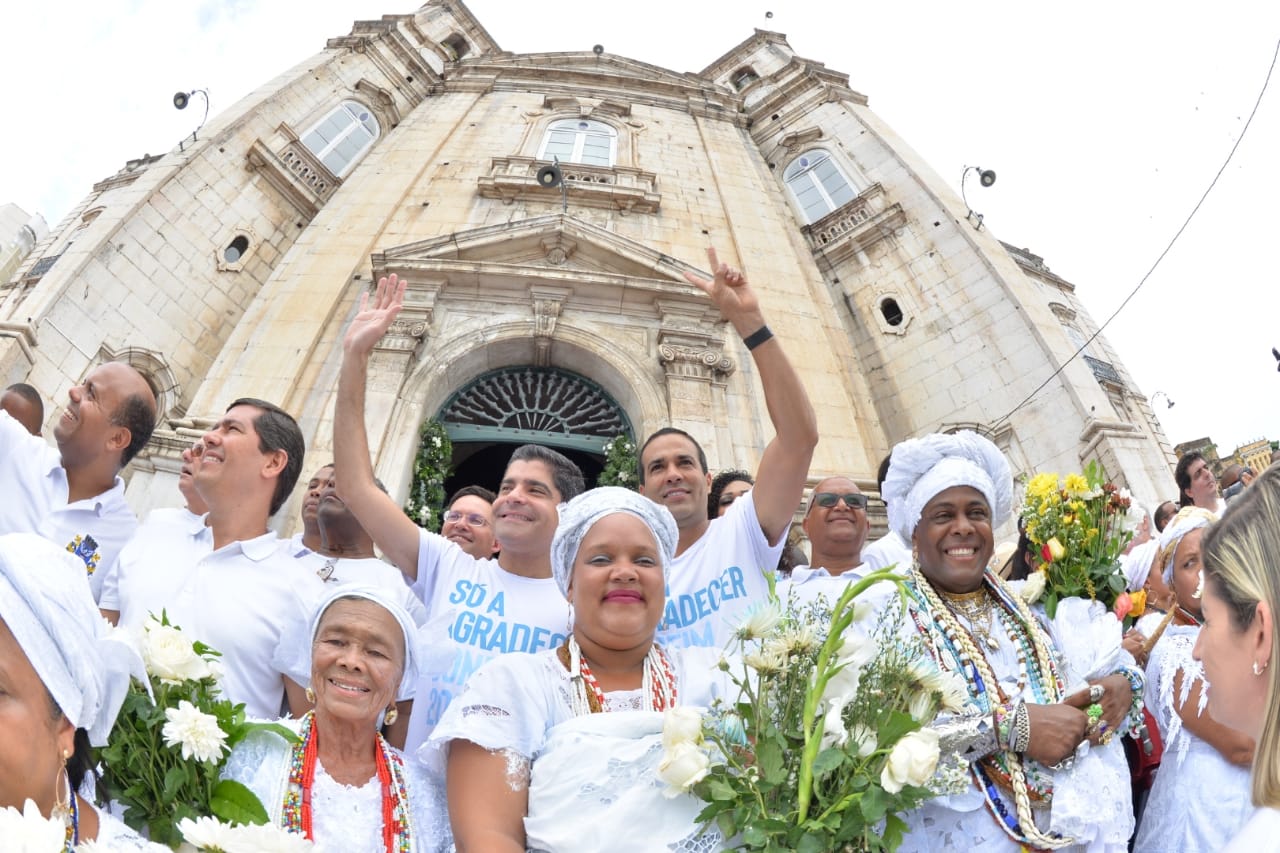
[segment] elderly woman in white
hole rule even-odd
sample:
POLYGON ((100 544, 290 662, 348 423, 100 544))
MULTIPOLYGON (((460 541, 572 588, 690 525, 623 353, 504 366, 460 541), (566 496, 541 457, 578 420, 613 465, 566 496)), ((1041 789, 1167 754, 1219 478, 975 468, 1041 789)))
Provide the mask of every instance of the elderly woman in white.
MULTIPOLYGON (((132 830, 86 800, 81 791, 92 789, 94 764, 89 747, 104 746, 128 689, 131 675, 146 677, 141 659, 127 644, 111 638, 109 627, 99 614, 87 584, 82 561, 41 537, 26 534, 0 536, 0 808, 27 809, 32 802, 42 817, 64 823, 65 832, 58 849, 73 850, 92 842, 99 851, 166 850, 142 840, 132 830)), ((22 844, 20 839, 2 838, 0 847, 22 844)))
POLYGON ((299 732, 299 741, 292 744, 271 731, 255 731, 233 750, 223 776, 243 783, 257 795, 275 825, 310 838, 326 849, 420 853, 446 849, 449 841, 442 793, 421 767, 388 744, 379 731, 396 715, 395 699, 404 686, 415 682, 420 656, 417 626, 400 602, 384 589, 352 584, 335 587, 319 603, 310 622, 311 669, 307 693, 315 708, 301 719, 282 721, 299 732))
POLYGON ((719 836, 703 834, 696 818, 702 804, 687 794, 668 799, 669 787, 656 776, 662 752, 662 711, 678 706, 706 706, 730 686, 716 666, 718 654, 710 649, 661 649, 653 640, 665 603, 666 568, 673 558, 678 532, 669 510, 632 491, 608 486, 583 493, 562 508, 551 552, 553 574, 572 607, 573 629, 562 648, 532 655, 506 655, 481 667, 446 712, 422 750, 423 758, 440 770, 447 764, 449 811, 458 851, 471 851, 709 851, 721 849, 719 836))
POLYGON ((1062 602, 1051 623, 987 568, 994 547, 993 530, 1011 515, 1012 483, 1008 461, 990 441, 970 431, 906 441, 895 447, 884 487, 891 528, 913 546, 914 562, 905 584, 908 629, 916 633, 942 670, 961 676, 967 688, 969 712, 935 722, 943 736, 946 791, 906 817, 909 828, 902 851, 1062 849, 1125 851, 1133 824, 1128 774, 1120 743, 1111 739, 1141 709, 1133 701, 1133 686, 1141 687, 1141 672, 1124 666, 1119 622, 1101 607, 1071 599, 1062 602))

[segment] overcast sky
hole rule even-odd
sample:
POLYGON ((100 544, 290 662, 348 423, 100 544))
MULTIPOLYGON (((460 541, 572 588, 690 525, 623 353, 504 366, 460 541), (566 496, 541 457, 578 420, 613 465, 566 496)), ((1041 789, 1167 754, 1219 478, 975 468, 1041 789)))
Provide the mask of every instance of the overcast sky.
MULTIPOLYGON (((969 199, 995 236, 1041 255, 1054 272, 1074 283, 1096 321, 1103 322, 1138 283, 1178 230, 1241 134, 1280 41, 1280 2, 1087 2, 1072 4, 995 3, 689 2, 602 3, 471 0, 468 5, 503 49, 516 52, 586 50, 600 42, 608 51, 679 71, 698 71, 759 28, 784 32, 797 53, 849 75, 851 87, 955 188, 966 164, 997 170, 995 187, 970 190, 969 199)), ((0 135, 0 198, 56 223, 99 181, 136 156, 164 152, 194 128, 201 106, 174 111, 170 97, 178 89, 208 88, 214 116, 256 87, 322 49, 327 38, 348 33, 354 20, 413 11, 415 5, 388 0, 224 0, 72 0, 54 5, 8 3, 2 17, 9 38, 0 56, 0 78, 9 94, 5 132, 0 135)), ((1269 250, 1280 242, 1280 79, 1273 79, 1243 144, 1196 217, 1134 299, 1105 332, 1146 395, 1163 391, 1177 406, 1155 405, 1172 443, 1210 435, 1224 454, 1254 438, 1280 439, 1280 375, 1270 347, 1280 347, 1276 265, 1269 250)))

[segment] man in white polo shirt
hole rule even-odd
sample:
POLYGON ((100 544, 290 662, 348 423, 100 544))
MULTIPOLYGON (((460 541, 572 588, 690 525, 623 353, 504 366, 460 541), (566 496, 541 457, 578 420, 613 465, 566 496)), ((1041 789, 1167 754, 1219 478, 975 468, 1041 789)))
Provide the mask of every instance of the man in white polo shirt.
POLYGON ((793 589, 798 601, 812 601, 822 594, 830 605, 838 599, 847 583, 856 581, 870 571, 860 556, 868 535, 867 498, 850 478, 840 476, 824 478, 815 487, 808 503, 802 525, 809 540, 812 555, 809 564, 794 568, 789 579, 778 582, 778 595, 785 601, 793 589))
POLYGON ((310 603, 321 593, 323 582, 288 553, 287 543, 268 528, 268 519, 284 504, 298 479, 304 450, 303 436, 293 418, 273 404, 248 398, 235 401, 202 439, 203 453, 195 463, 194 484, 208 507, 205 526, 175 524, 148 526, 121 551, 117 588, 100 602, 108 618, 127 626, 141 625, 150 614, 166 613, 173 624, 220 652, 225 669, 224 692, 234 702, 245 704, 248 715, 267 718, 278 716, 284 704, 284 673, 272 661, 283 632, 308 619, 310 603))
POLYGON ((92 369, 80 384, 68 390, 68 403, 53 429, 57 450, 31 434, 6 412, 0 412, 0 480, 6 496, 0 502, 0 533, 27 532, 39 534, 84 560, 95 601, 100 597, 103 578, 136 528, 138 520, 126 502, 120 472, 146 444, 156 423, 155 397, 144 377, 128 364, 109 361, 92 369))
POLYGON ((366 379, 370 354, 403 306, 404 284, 394 276, 380 281, 371 306, 366 295, 345 336, 334 421, 334 445, 338 492, 380 549, 401 571, 430 613, 422 636, 430 648, 415 694, 405 751, 412 753, 421 744, 472 672, 485 662, 503 653, 530 653, 560 646, 566 639, 569 607, 551 575, 550 547, 558 522, 558 507, 584 490, 583 478, 576 464, 556 451, 536 445, 523 445, 513 452, 492 508, 494 533, 502 545, 498 558, 472 556, 456 542, 418 527, 374 481, 364 417, 366 379))
POLYGON ((754 487, 732 503, 723 517, 708 519, 707 495, 711 481, 705 453, 692 436, 674 427, 657 430, 642 446, 639 459, 641 493, 670 510, 680 530, 676 557, 668 573, 666 609, 656 637, 665 645, 724 646, 744 612, 767 595, 766 573, 774 573, 793 515, 801 500, 812 455, 818 439, 815 415, 806 393, 778 340, 765 323, 757 299, 743 274, 719 262, 713 249, 707 251, 714 278, 711 282, 686 272, 686 278, 705 292, 741 337, 753 358, 775 434, 762 455, 754 487))

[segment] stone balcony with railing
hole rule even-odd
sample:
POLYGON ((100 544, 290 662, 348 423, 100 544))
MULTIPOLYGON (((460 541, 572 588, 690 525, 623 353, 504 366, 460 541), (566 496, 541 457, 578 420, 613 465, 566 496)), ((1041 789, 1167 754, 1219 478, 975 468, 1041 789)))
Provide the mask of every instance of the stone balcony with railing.
MULTIPOLYGON (((593 207, 619 210, 625 212, 651 213, 659 210, 660 196, 656 190, 656 174, 625 166, 610 167, 569 163, 559 163, 567 197, 572 203, 593 207)), ((478 179, 479 194, 485 198, 501 199, 506 203, 533 200, 558 203, 561 199, 562 187, 546 188, 537 183, 537 173, 541 168, 551 165, 550 161, 526 157, 513 156, 493 159, 490 172, 478 179)))
POLYGON ((1113 386, 1118 389, 1123 389, 1125 385, 1124 380, 1112 364, 1108 362, 1086 355, 1081 355, 1092 371, 1095 377, 1101 384, 1113 386))
POLYGON ((820 219, 803 227, 803 231, 813 251, 823 253, 834 263, 844 259, 852 254, 863 251, 905 226, 906 216, 900 204, 889 204, 882 186, 877 183, 869 186, 853 199, 820 219))
POLYGON ((280 124, 278 131, 287 141, 278 152, 256 139, 247 153, 247 169, 258 173, 309 219, 313 217, 342 183, 299 139, 287 124, 280 124))

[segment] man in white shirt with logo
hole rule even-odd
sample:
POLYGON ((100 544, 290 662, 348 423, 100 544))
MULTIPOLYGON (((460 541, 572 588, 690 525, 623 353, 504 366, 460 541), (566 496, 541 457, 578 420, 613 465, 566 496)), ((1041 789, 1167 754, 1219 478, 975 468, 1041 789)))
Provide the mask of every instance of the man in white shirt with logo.
POLYGON ((502 653, 534 653, 561 645, 566 640, 569 607, 551 575, 550 547, 558 522, 557 506, 582 492, 584 485, 578 466, 557 452, 537 445, 524 445, 513 452, 493 506, 494 532, 502 546, 498 559, 472 556, 455 542, 418 527, 374 482, 364 418, 365 391, 370 353, 403 306, 405 284, 394 276, 380 281, 371 307, 366 293, 344 339, 334 423, 334 444, 339 494, 386 556, 400 569, 430 613, 423 637, 430 647, 415 694, 406 747, 411 754, 421 744, 476 667, 502 653))
POLYGON ((94 598, 99 600, 104 577, 112 568, 120 551, 137 527, 137 519, 125 500, 120 472, 146 444, 156 424, 156 398, 143 376, 128 364, 109 361, 92 369, 80 384, 68 390, 68 402, 53 430, 58 449, 54 450, 42 439, 32 435, 6 412, 0 412, 0 480, 6 496, 0 502, 0 533, 27 532, 39 534, 83 559, 94 598))
POLYGON ((773 573, 786 542, 786 535, 804 489, 808 468, 818 439, 815 416, 806 393, 781 346, 766 325, 756 297, 743 274, 719 262, 713 249, 707 251, 714 278, 711 282, 686 272, 686 278, 705 292, 744 341, 755 362, 775 434, 763 452, 754 487, 733 503, 723 517, 708 519, 707 496, 711 480, 704 451, 688 433, 671 427, 656 431, 642 446, 639 457, 641 492, 672 512, 680 533, 676 556, 669 572, 666 609, 658 630, 657 641, 667 645, 723 646, 743 614, 753 604, 768 596, 765 573, 773 573))
POLYGON ((274 718, 284 705, 284 671, 272 662, 283 633, 308 620, 311 602, 322 592, 323 583, 290 555, 287 543, 268 527, 268 519, 284 505, 297 481, 305 449, 302 434, 293 418, 271 402, 245 398, 235 401, 202 439, 203 453, 195 463, 194 484, 208 507, 205 526, 174 524, 149 526, 121 552, 117 588, 105 591, 101 605, 110 620, 132 627, 165 610, 171 623, 222 653, 224 693, 232 702, 244 703, 249 717, 274 718))

